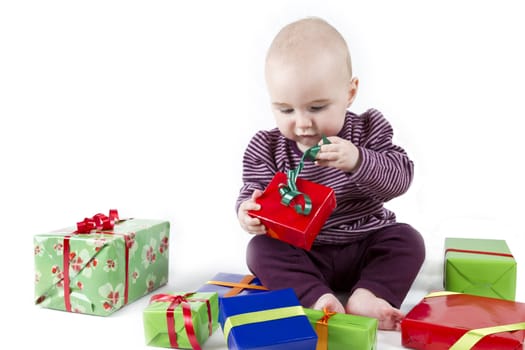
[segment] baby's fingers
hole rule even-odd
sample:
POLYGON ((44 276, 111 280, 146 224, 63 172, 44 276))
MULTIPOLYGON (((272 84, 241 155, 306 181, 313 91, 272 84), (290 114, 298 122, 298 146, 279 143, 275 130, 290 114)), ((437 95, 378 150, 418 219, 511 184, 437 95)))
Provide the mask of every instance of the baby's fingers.
POLYGON ((266 230, 265 226, 263 225, 262 224, 258 218, 254 218, 247 216, 244 219, 244 225, 247 232, 254 234, 263 234, 267 231, 266 230))
POLYGON ((243 211, 256 210, 260 210, 261 207, 260 204, 259 204, 252 200, 247 200, 241 204, 239 208, 243 211))

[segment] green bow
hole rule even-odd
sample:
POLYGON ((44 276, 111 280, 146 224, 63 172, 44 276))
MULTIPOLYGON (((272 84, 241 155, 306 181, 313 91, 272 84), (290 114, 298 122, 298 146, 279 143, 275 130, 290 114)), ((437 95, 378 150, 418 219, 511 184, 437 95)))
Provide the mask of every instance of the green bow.
MULTIPOLYGON (((296 182, 297 178, 304 165, 304 160, 307 159, 314 161, 322 145, 316 145, 305 151, 297 168, 293 169, 287 171, 287 184, 280 183, 279 188, 279 192, 281 196, 281 203, 284 205, 289 206, 293 199, 302 195, 304 199, 304 207, 299 204, 295 204, 294 208, 297 213, 303 215, 308 215, 312 209, 312 202, 310 196, 297 190, 296 182)), ((329 144, 330 142, 323 134, 322 139, 324 144, 329 144)))

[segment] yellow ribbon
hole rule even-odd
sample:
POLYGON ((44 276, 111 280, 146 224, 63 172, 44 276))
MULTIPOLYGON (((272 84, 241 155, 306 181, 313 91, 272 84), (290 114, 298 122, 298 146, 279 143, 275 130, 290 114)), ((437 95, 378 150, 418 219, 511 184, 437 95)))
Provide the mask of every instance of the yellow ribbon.
MULTIPOLYGON (((488 335, 504 332, 508 332, 520 330, 525 330, 525 322, 518 323, 496 326, 483 328, 474 329, 467 332, 460 337, 448 350, 469 350, 479 341, 483 338, 488 335)), ((461 294, 461 293, 446 291, 436 292, 428 294, 425 298, 432 297, 446 296, 448 295, 461 294)))
POLYGON ((224 323, 223 332, 227 343, 228 339, 231 329, 234 327, 243 325, 269 321, 285 318, 297 316, 305 315, 302 306, 291 306, 289 307, 285 307, 266 310, 259 311, 240 314, 228 317, 224 323))
POLYGON ((462 294, 462 293, 447 291, 438 291, 440 292, 435 292, 429 293, 429 294, 425 296, 425 298, 434 297, 444 296, 458 294, 462 294))
POLYGON ((498 326, 483 328, 475 329, 467 332, 457 341, 448 350, 467 350, 471 349, 474 345, 484 337, 493 334, 503 332, 508 332, 520 330, 525 330, 525 322, 520 322, 522 323, 517 323, 498 326))
POLYGON ((316 350, 328 350, 328 322, 331 316, 335 315, 337 313, 329 311, 325 308, 323 308, 324 316, 316 322, 315 330, 318 336, 318 340, 316 350))

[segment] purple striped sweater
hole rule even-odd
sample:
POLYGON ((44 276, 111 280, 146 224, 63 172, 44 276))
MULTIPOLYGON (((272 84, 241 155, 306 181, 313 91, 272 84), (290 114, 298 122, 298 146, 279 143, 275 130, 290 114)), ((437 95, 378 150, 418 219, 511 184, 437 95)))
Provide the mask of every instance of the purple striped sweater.
MULTIPOLYGON (((384 207, 383 203, 406 192, 413 178, 413 163, 402 148, 392 143, 393 130, 390 124, 379 111, 371 109, 360 115, 347 111, 344 126, 337 136, 352 142, 360 150, 361 164, 354 173, 347 173, 335 168, 316 166, 313 162, 305 161, 304 167, 300 173, 299 177, 333 188, 336 195, 337 206, 326 222, 313 244, 346 244, 363 239, 367 233, 395 222, 395 214, 384 207)), ((248 199, 255 189, 264 190, 277 171, 285 172, 298 166, 302 154, 295 142, 287 139, 276 128, 269 131, 258 131, 248 145, 243 158, 243 184, 236 205, 237 210, 242 202, 248 199)))

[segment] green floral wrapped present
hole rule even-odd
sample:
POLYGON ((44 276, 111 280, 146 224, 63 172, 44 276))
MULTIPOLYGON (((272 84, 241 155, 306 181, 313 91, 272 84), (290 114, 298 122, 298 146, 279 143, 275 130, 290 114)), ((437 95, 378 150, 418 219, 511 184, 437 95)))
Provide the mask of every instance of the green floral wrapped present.
POLYGON ((318 337, 317 347, 316 350, 335 350, 342 349, 365 350, 372 350, 376 349, 377 340, 376 337, 378 325, 377 319, 362 316, 316 310, 304 308, 305 313, 316 332, 318 337))
POLYGON ((77 229, 71 228, 34 236, 35 280, 35 302, 40 306, 53 309, 103 316, 107 316, 127 304, 149 293, 168 282, 169 236, 170 222, 159 220, 131 219, 119 220, 117 210, 111 210, 109 216, 98 214, 77 224, 77 229))
POLYGON ((147 345, 161 347, 187 349, 201 350, 201 346, 218 327, 218 294, 215 292, 208 293, 204 292, 181 294, 176 293, 168 294, 157 294, 152 296, 150 303, 144 310, 143 315, 145 339, 147 345))
POLYGON ((475 295, 510 300, 514 302, 516 291, 517 264, 509 248, 504 240, 490 239, 446 238, 445 242, 444 275, 444 284, 445 290, 450 291, 475 295))

